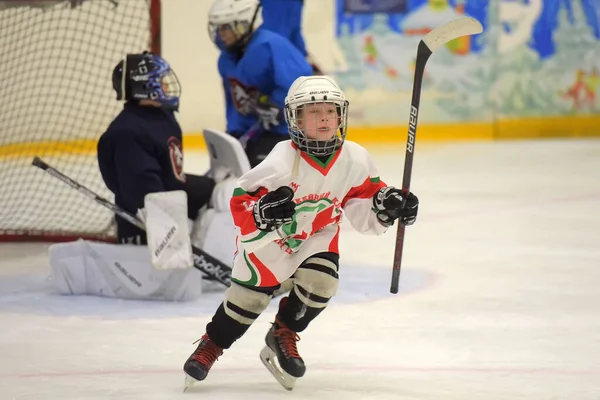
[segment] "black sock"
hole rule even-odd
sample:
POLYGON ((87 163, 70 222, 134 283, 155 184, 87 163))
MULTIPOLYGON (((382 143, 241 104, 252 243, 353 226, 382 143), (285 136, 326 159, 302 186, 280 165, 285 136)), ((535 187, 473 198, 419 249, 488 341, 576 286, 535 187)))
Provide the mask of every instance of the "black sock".
MULTIPOLYGON (((243 324, 237 321, 226 314, 223 303, 222 303, 217 310, 212 319, 208 324, 206 328, 206 332, 213 342, 223 349, 227 349, 249 329, 250 325, 243 324)), ((258 316, 257 314, 254 318, 255 320, 258 316)))

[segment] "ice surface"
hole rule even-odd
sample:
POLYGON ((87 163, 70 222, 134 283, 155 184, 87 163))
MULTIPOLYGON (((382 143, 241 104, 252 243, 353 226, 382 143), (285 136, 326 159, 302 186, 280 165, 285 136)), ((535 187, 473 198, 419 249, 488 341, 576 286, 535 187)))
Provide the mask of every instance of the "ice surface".
MULTIPOLYGON (((92 297, 68 297, 52 294, 45 244, 0 244, 0 399, 38 400, 43 399, 277 399, 288 397, 308 399, 487 399, 561 399, 598 400, 600 396, 600 203, 600 141, 522 141, 517 142, 417 145, 412 188, 421 201, 418 223, 407 229, 400 295, 388 294, 395 230, 381 237, 359 236, 346 226, 340 244, 342 256, 340 293, 302 336, 299 346, 309 371, 288 394, 263 367, 258 355, 276 307, 273 303, 246 335, 222 356, 207 379, 183 394, 183 366, 221 297, 216 292, 195 303, 130 302, 92 297)), ((403 153, 389 148, 372 152, 383 179, 392 184, 401 184, 403 153)), ((186 170, 200 172, 206 169, 206 156, 186 153, 186 170)))

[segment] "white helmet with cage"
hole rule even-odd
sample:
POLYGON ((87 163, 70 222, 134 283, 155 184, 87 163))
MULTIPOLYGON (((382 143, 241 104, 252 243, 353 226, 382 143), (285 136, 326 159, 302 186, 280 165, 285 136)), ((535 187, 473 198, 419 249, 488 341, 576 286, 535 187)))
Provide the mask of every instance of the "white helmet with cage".
POLYGON ((297 78, 291 86, 285 99, 284 114, 291 139, 301 151, 314 156, 326 156, 333 153, 342 146, 347 132, 348 102, 343 91, 331 77, 324 75, 316 75, 314 76, 305 76, 297 78))
MULTIPOLYGON (((214 0, 209 11, 208 20, 208 25, 210 37, 217 46, 222 45, 218 33, 220 28, 229 28, 237 38, 233 46, 237 45, 240 40, 249 35, 252 31, 254 23, 258 15, 259 5, 258 0, 214 0)), ((225 47, 232 47, 231 44, 225 47)))

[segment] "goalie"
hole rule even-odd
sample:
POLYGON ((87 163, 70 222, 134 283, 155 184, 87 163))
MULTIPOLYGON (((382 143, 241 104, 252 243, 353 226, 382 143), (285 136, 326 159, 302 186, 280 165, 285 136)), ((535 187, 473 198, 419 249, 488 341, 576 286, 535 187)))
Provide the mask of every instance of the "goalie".
POLYGON ((207 282, 200 272, 193 268, 191 248, 192 243, 201 249, 210 248, 208 253, 227 264, 231 264, 235 248, 235 233, 228 205, 236 178, 249 169, 248 160, 240 144, 228 135, 213 131, 205 131, 205 138, 211 149, 211 172, 205 176, 185 174, 183 168, 182 131, 175 117, 179 104, 181 91, 179 81, 167 62, 159 56, 146 52, 139 54, 130 54, 113 69, 112 83, 118 100, 125 100, 124 108, 108 127, 99 140, 97 148, 98 165, 105 184, 114 195, 116 205, 132 214, 137 214, 145 222, 146 232, 115 215, 118 245, 79 240, 73 243, 56 244, 50 247, 50 257, 55 285, 61 294, 90 294, 131 299, 192 300, 198 298, 203 289, 225 288, 219 282, 207 282))

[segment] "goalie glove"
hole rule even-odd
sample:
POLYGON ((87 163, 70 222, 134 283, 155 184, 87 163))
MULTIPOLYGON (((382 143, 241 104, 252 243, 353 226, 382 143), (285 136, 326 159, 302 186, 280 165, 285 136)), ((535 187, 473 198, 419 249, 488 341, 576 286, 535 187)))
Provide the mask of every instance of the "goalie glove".
POLYGON ((286 223, 292 222, 295 211, 295 204, 293 201, 294 193, 292 189, 287 186, 282 186, 274 191, 268 193, 259 199, 255 204, 253 208, 253 215, 257 229, 266 232, 274 231, 278 227, 286 223))
POLYGON ((404 225, 412 225, 416 220, 418 209, 419 200, 415 195, 409 192, 406 198, 406 204, 401 190, 393 187, 384 187, 379 190, 373 198, 373 204, 377 212, 377 217, 380 223, 387 227, 391 226, 397 218, 404 225))

